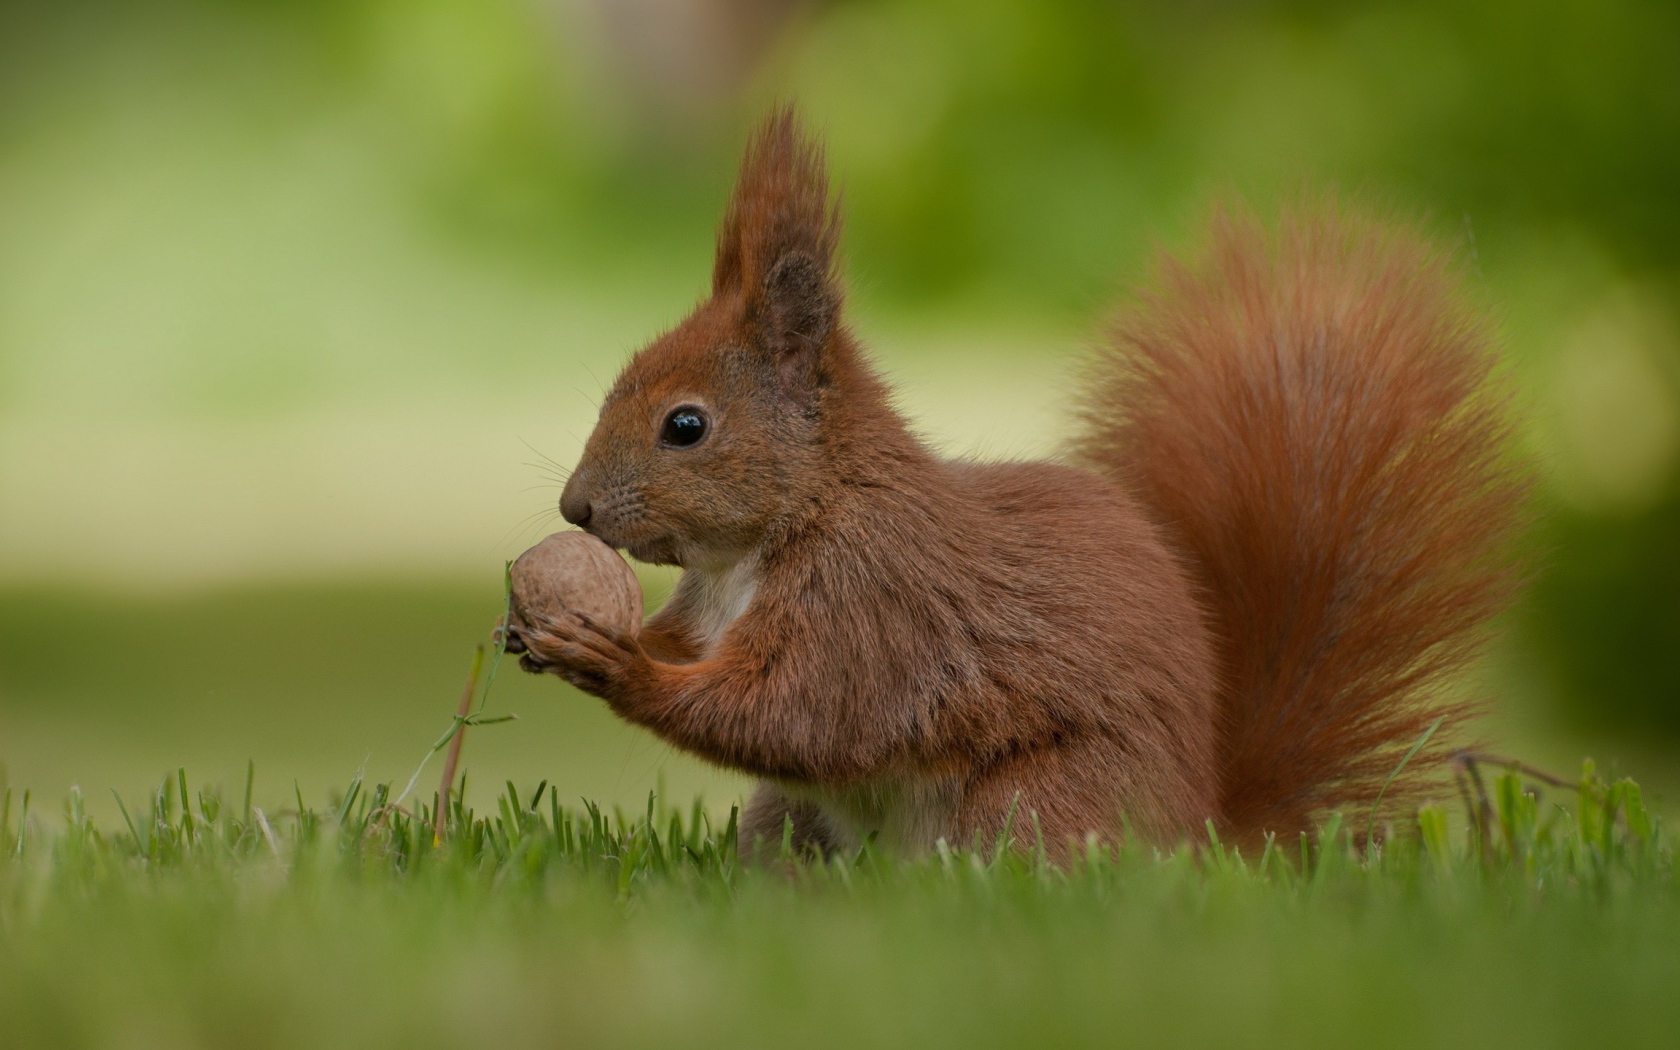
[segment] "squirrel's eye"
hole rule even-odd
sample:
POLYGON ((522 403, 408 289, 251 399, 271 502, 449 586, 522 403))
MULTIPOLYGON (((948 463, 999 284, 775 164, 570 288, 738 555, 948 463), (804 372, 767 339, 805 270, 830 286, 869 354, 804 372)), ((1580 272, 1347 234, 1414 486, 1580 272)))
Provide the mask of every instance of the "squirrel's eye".
POLYGON ((664 421, 660 437, 662 443, 669 447, 685 447, 694 445, 706 434, 708 427, 707 419, 699 409, 685 405, 671 411, 664 421))

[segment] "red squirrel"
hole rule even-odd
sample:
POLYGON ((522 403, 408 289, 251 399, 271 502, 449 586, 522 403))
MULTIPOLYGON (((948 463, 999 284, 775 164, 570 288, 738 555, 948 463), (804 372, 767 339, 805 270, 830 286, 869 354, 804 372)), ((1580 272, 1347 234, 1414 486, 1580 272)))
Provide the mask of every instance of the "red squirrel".
POLYGON ((752 136, 717 241, 710 298, 632 358, 611 389, 559 504, 565 518, 640 560, 684 569, 671 598, 634 639, 577 615, 511 625, 510 644, 528 671, 553 672, 684 751, 760 779, 741 817, 742 850, 784 838, 819 855, 875 843, 908 855, 1003 834, 1061 857, 1091 836, 1113 844, 1129 833, 1164 844, 1212 825, 1235 842, 1306 829, 1332 808, 1371 806, 1403 753, 1441 716, 1446 722, 1386 791, 1392 803, 1417 799, 1470 708, 1453 686, 1519 583, 1509 545, 1523 518, 1524 484, 1508 453, 1509 417, 1486 327, 1464 303, 1451 267, 1414 235, 1329 205, 1286 219, 1275 235, 1241 215, 1217 219, 1205 259, 1162 263, 1153 285, 1119 316, 1090 364, 1078 405, 1081 429, 1058 462, 998 463, 941 458, 916 437, 845 322, 835 256, 840 226, 821 151, 788 107, 771 115, 752 136))

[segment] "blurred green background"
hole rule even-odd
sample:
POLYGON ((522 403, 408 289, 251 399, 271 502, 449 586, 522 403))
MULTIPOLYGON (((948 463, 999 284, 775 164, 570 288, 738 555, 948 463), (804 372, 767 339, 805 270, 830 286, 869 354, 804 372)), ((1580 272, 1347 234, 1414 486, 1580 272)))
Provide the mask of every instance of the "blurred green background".
MULTIPOLYGON (((500 564, 556 524, 552 470, 574 459, 600 391, 627 351, 681 316, 706 287, 712 235, 746 127, 773 100, 795 97, 827 136, 847 205, 851 312, 931 440, 954 452, 1029 455, 1056 445, 1070 365, 1119 289, 1142 273, 1153 247, 1185 244, 1213 198, 1235 192, 1264 209, 1307 188, 1334 186, 1418 216, 1466 257, 1503 324, 1528 412, 1524 437, 1545 467, 1540 579, 1487 668, 1490 744, 1568 769, 1586 752, 1673 795, 1680 743, 1680 7, 1639 0, 1393 3, 1035 0, 0 0, 0 764, 47 800, 77 782, 96 800, 138 794, 174 765, 234 786, 254 758, 259 799, 320 792, 355 772, 402 781, 447 722, 476 644, 498 611, 500 564)), ((633 805, 658 781, 726 803, 741 785, 615 723, 594 700, 507 667, 490 705, 522 721, 473 732, 465 752, 473 783, 486 793, 507 778, 633 805)))

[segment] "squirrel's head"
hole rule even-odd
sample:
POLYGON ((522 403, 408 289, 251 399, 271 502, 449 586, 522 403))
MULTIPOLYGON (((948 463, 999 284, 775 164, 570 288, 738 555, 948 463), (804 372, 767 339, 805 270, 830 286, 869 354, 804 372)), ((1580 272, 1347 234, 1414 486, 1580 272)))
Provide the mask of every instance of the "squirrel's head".
POLYGON ((605 397, 599 419, 561 498, 562 516, 644 561, 695 567, 732 560, 752 549, 790 512, 811 501, 821 466, 826 394, 857 366, 839 319, 841 296, 834 259, 840 221, 829 197, 821 146, 803 135, 791 107, 774 113, 753 135, 719 235, 710 297, 685 320, 635 355, 605 397))

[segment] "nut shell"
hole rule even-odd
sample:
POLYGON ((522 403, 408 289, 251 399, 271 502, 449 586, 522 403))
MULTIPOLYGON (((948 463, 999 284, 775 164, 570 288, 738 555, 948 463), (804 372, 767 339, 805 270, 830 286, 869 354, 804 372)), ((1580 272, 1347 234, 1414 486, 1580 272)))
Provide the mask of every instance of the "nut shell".
POLYGON ((513 610, 517 618, 529 622, 526 612, 558 617, 568 612, 583 613, 601 625, 637 635, 642 624, 643 598, 637 577, 619 554, 600 539, 579 530, 552 534, 521 555, 511 566, 513 610))

